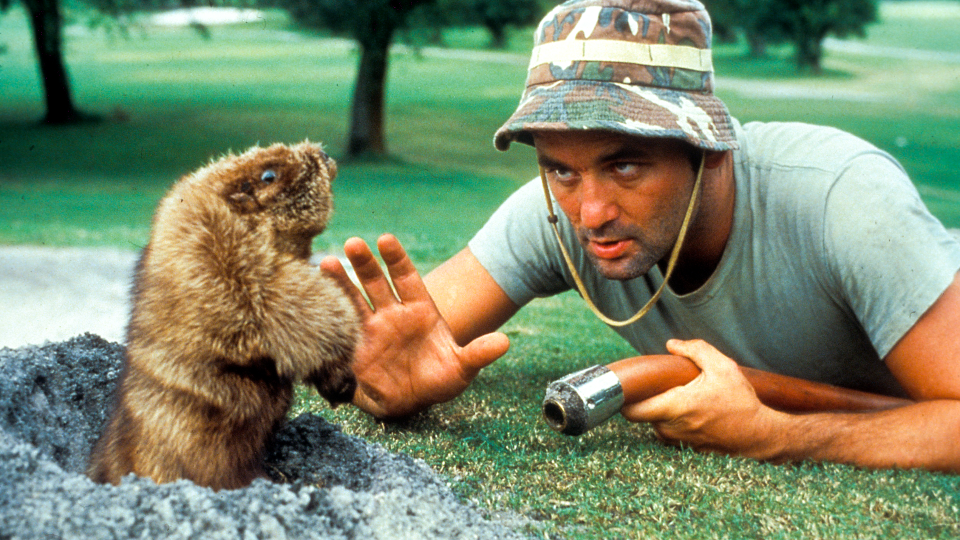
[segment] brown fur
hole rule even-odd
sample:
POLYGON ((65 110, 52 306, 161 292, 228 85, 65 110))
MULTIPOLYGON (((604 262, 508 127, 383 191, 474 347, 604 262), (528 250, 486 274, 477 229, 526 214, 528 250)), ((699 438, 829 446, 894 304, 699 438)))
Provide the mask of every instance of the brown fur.
POLYGON ((115 408, 92 455, 87 474, 95 481, 117 484, 130 471, 161 483, 183 478, 216 489, 240 488, 265 475, 262 460, 264 448, 290 408, 295 380, 304 380, 316 386, 322 396, 335 404, 351 400, 356 384, 351 365, 360 327, 355 306, 334 282, 308 263, 312 238, 324 230, 332 210, 330 183, 336 173, 336 165, 318 146, 305 142, 292 147, 252 148, 240 156, 229 155, 181 179, 160 203, 154 218, 152 236, 137 266, 133 310, 128 329, 126 362, 117 392, 115 408))

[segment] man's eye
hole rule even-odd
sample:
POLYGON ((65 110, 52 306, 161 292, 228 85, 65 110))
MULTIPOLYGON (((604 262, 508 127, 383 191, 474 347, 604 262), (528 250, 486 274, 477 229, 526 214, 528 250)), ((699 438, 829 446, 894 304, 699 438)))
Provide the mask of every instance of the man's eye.
POLYGON ((612 168, 613 168, 614 172, 620 175, 625 176, 635 175, 639 168, 639 165, 635 163, 631 162, 615 163, 612 168))
POLYGON ((548 171, 548 175, 556 181, 562 183, 569 183, 574 181, 576 177, 575 173, 571 171, 567 170, 557 169, 552 169, 548 171))

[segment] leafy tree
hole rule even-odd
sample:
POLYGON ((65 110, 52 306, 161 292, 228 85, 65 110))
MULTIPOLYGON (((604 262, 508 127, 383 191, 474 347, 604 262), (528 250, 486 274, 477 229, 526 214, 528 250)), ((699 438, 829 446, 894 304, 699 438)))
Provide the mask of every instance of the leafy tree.
POLYGON ((407 18, 416 7, 430 3, 435 0, 281 0, 281 4, 297 22, 305 26, 325 29, 351 37, 359 43, 361 52, 352 103, 348 155, 383 155, 387 154, 384 130, 385 90, 389 49, 396 31, 405 23, 407 18))
MULTIPOLYGON (((93 118, 79 111, 74 104, 62 51, 62 29, 63 21, 60 0, 21 0, 27 12, 31 24, 33 39, 45 95, 46 111, 44 123, 54 125, 71 124, 93 118)), ((13 0, 0 0, 0 10, 7 10, 12 4, 13 0)))
MULTIPOLYGON (((520 27, 537 24, 541 16, 561 1, 561 0, 437 0, 418 11, 418 22, 432 30, 434 35, 438 34, 441 27, 483 26, 490 35, 490 48, 503 49, 507 43, 507 31, 509 27, 520 27)), ((438 44, 439 39, 433 41, 438 44)))
POLYGON ((792 43, 798 68, 820 72, 823 53, 823 42, 829 34, 843 38, 852 35, 863 36, 867 25, 877 19, 877 0, 705 0, 716 25, 729 35, 734 28, 744 33, 754 55, 762 54, 767 43, 792 43))
POLYGON ((542 10, 537 2, 529 0, 451 0, 452 8, 467 14, 471 22, 484 26, 491 35, 491 47, 499 49, 505 48, 507 35, 506 31, 509 26, 521 26, 537 23, 546 10, 542 10))
MULTIPOLYGON (((63 53, 63 0, 20 0, 30 19, 32 34, 44 93, 46 112, 42 123, 50 125, 63 125, 95 120, 98 117, 79 111, 74 102, 67 69, 63 53)), ((115 16, 138 5, 145 5, 153 0, 85 0, 84 6, 106 16, 115 16)), ((0 0, 0 11, 5 11, 12 6, 15 0, 0 0)))
MULTIPOLYGON (((46 111, 43 123, 50 125, 62 125, 97 120, 97 116, 81 112, 74 103, 67 69, 63 53, 63 7, 83 7, 94 22, 98 19, 101 26, 138 9, 171 9, 181 7, 193 7, 200 4, 202 0, 78 0, 74 2, 67 0, 20 0, 29 17, 44 92, 46 111)), ((219 5, 240 5, 246 0, 204 0, 208 3, 219 5)), ((7 11, 16 0, 0 0, 0 12, 7 11)))
POLYGON ((764 18, 794 46, 798 68, 803 69, 808 68, 815 72, 820 72, 823 53, 823 41, 829 34, 842 38, 851 35, 864 36, 867 25, 877 19, 877 7, 876 0, 765 0, 767 10, 764 11, 764 18))
POLYGON ((764 12, 758 6, 765 0, 705 0, 713 25, 714 38, 719 41, 726 42, 735 42, 741 33, 748 43, 751 56, 757 57, 765 56, 768 37, 764 35, 764 12))

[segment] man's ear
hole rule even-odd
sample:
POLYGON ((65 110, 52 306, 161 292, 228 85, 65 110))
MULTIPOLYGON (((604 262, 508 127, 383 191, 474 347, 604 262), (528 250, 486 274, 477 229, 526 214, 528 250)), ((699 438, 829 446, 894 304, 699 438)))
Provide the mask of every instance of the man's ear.
POLYGON ((705 160, 704 165, 704 169, 714 169, 720 166, 725 160, 730 153, 730 151, 706 151, 704 157, 705 160))

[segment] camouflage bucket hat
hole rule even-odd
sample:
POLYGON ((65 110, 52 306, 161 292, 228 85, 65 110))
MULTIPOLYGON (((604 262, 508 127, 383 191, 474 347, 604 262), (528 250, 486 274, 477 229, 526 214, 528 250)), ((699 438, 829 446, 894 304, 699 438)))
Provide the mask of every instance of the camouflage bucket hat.
POLYGON ((703 5, 695 0, 571 0, 553 9, 541 22, 537 30, 524 94, 515 113, 494 135, 494 146, 505 151, 513 140, 532 145, 531 131, 607 130, 645 137, 662 137, 682 139, 701 149, 721 151, 738 148, 729 114, 723 103, 713 95, 713 73, 711 53, 711 21, 703 5))

